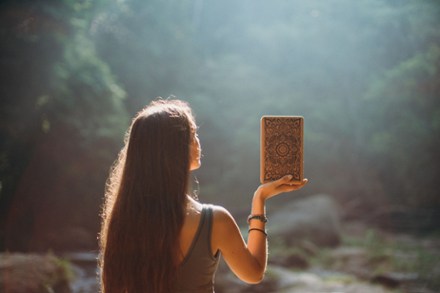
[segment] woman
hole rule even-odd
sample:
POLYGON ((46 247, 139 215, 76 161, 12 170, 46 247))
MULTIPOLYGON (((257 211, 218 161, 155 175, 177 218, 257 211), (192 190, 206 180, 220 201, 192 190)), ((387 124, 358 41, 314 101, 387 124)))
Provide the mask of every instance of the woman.
POLYGON ((203 205, 188 195, 189 172, 200 167, 201 149, 194 118, 187 103, 177 100, 159 100, 153 102, 136 115, 127 133, 124 146, 108 180, 100 239, 100 248, 101 288, 104 293, 132 293, 149 292, 158 293, 181 292, 214 292, 213 281, 218 262, 221 254, 232 271, 242 280, 248 283, 259 283, 263 278, 267 263, 267 235, 265 231, 265 201, 278 194, 299 189, 308 181, 298 184, 292 183, 289 175, 276 181, 260 186, 253 195, 251 214, 249 218, 249 228, 248 243, 245 242, 234 219, 227 210, 219 206, 203 205))

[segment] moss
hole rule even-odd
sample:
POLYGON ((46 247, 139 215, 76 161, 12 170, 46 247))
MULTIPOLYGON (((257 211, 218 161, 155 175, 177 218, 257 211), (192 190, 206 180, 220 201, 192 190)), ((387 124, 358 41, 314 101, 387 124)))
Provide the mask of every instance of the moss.
POLYGON ((74 279, 74 272, 72 266, 72 265, 68 260, 61 258, 56 258, 55 260, 57 264, 61 270, 62 274, 61 275, 63 279, 70 282, 71 281, 74 279))

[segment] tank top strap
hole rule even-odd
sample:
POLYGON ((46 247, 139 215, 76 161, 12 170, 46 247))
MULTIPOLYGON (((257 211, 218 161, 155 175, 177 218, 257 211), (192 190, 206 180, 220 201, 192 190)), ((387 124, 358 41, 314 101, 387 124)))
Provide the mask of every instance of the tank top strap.
POLYGON ((213 210, 212 205, 208 204, 203 204, 201 222, 202 220, 204 221, 200 223, 201 225, 201 230, 200 232, 198 244, 200 245, 199 249, 205 253, 207 254, 211 254, 211 236, 213 217, 213 210))
POLYGON ((213 220, 213 206, 208 204, 203 204, 201 214, 198 230, 193 240, 193 243, 187 255, 179 267, 176 285, 176 292, 183 293, 192 293, 196 292, 201 293, 214 292, 214 278, 220 257, 220 253, 216 253, 216 255, 212 256, 211 240, 211 236, 213 220))

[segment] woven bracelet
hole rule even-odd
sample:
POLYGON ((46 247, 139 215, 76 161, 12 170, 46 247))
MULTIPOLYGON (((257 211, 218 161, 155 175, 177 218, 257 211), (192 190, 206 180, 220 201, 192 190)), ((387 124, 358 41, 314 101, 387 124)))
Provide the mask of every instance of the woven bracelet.
POLYGON ((262 229, 256 228, 250 228, 248 231, 248 235, 249 233, 249 232, 254 231, 252 230, 258 231, 262 233, 267 237, 268 236, 266 231, 262 229))
POLYGON ((250 225, 250 221, 254 219, 258 220, 264 223, 266 223, 268 220, 266 216, 264 214, 260 215, 252 215, 252 214, 248 216, 247 220, 250 225))

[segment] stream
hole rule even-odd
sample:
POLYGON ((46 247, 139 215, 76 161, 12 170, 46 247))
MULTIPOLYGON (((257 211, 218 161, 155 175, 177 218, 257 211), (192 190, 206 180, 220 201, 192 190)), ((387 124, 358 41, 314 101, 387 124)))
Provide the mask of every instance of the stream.
POLYGON ((62 258, 67 260, 71 263, 74 276, 74 279, 70 283, 71 293, 94 293, 99 292, 98 281, 97 261, 98 253, 96 252, 85 252, 72 252, 66 253, 61 256, 62 258))

